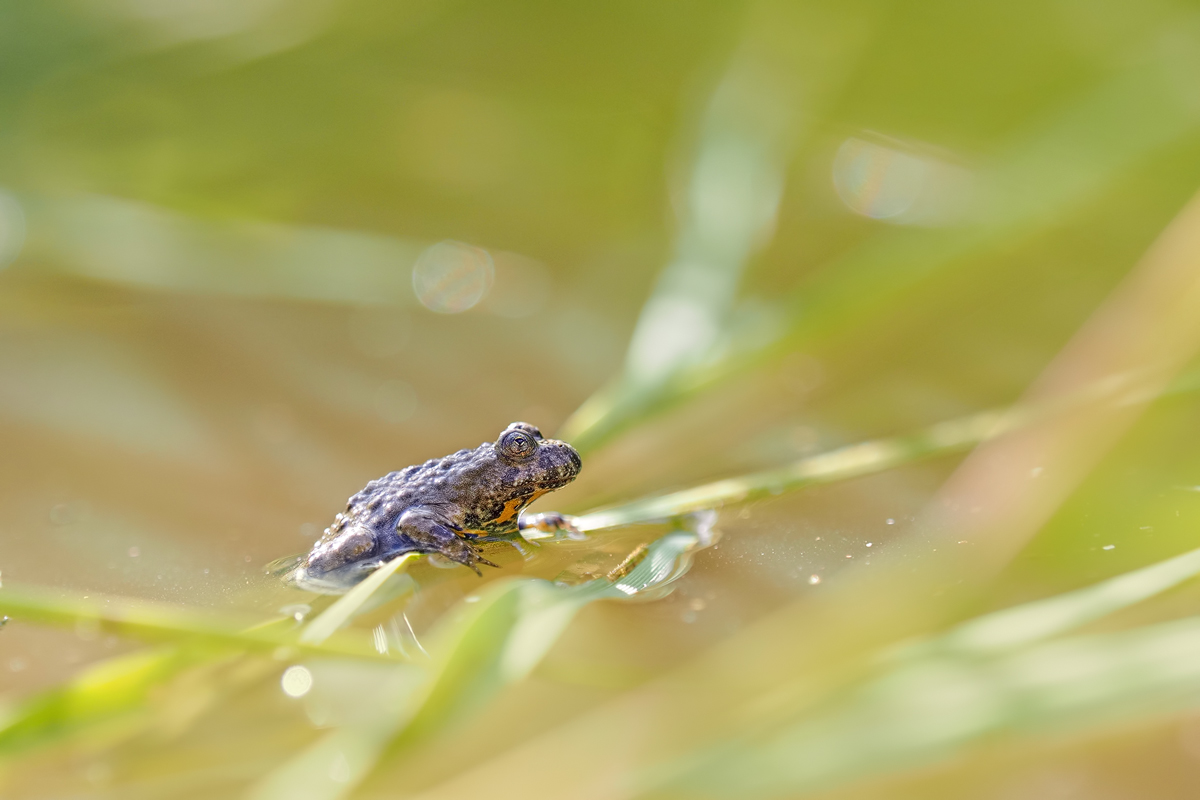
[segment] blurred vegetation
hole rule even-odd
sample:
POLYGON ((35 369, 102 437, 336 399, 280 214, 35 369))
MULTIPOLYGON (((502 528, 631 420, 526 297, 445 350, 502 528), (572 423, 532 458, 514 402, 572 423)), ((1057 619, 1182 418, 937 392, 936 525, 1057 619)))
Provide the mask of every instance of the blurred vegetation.
POLYGON ((902 3, 501 4, 354 0, 51 0, 0 7, 0 560, 0 797, 519 798, 1189 798, 1200 776, 1200 550, 1200 200, 1200 9, 1184 2, 902 3), (517 418, 557 430, 585 455, 581 478, 538 505, 578 514, 586 539, 536 537, 492 544, 485 579, 424 557, 397 558, 339 599, 288 589, 264 565, 308 548, 349 496, 375 476, 494 437, 517 418))

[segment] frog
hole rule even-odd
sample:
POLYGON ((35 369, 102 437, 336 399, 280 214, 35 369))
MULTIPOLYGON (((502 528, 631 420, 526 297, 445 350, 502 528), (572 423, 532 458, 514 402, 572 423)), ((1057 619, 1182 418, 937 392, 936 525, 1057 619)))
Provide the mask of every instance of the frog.
POLYGON ((480 566, 498 567, 479 552, 479 540, 492 540, 533 528, 548 533, 579 535, 574 518, 555 512, 524 515, 523 510, 539 497, 573 482, 583 466, 578 452, 566 442, 544 437, 538 428, 526 422, 511 422, 497 439, 388 474, 371 482, 349 499, 345 507, 310 550, 284 578, 293 585, 320 593, 341 594, 394 557, 411 552, 438 556, 482 574, 480 566))

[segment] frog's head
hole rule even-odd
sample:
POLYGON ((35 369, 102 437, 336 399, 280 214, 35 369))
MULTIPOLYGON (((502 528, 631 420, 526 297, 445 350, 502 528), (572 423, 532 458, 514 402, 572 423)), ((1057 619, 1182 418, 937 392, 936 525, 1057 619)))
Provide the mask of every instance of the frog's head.
POLYGON ((544 438, 538 428, 525 422, 514 422, 505 429, 492 446, 496 465, 502 472, 501 484, 512 491, 513 496, 521 496, 535 493, 539 495, 566 485, 576 478, 581 468, 581 458, 572 446, 562 441, 544 438))

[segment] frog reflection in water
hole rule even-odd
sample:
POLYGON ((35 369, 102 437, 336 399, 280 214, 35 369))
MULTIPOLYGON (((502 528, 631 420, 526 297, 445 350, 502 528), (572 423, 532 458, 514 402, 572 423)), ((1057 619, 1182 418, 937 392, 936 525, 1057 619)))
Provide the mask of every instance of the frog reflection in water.
POLYGON ((520 421, 510 424, 496 440, 387 475, 372 482, 349 499, 348 505, 288 577, 300 588, 332 593, 344 592, 384 562, 407 552, 438 554, 481 573, 478 565, 498 566, 481 556, 471 540, 481 536, 512 533, 531 527, 546 531, 574 530, 571 518, 553 512, 520 517, 520 511, 540 496, 573 481, 581 469, 581 458, 568 443, 544 438, 538 428, 520 421))

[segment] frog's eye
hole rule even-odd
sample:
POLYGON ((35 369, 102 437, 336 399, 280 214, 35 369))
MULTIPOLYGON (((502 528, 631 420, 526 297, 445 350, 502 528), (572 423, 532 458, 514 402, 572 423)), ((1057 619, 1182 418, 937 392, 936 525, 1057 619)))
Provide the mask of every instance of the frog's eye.
POLYGON ((501 454, 510 459, 519 460, 527 458, 533 454, 537 447, 537 440, 529 433, 520 429, 510 429, 503 434, 498 441, 497 446, 501 454))

